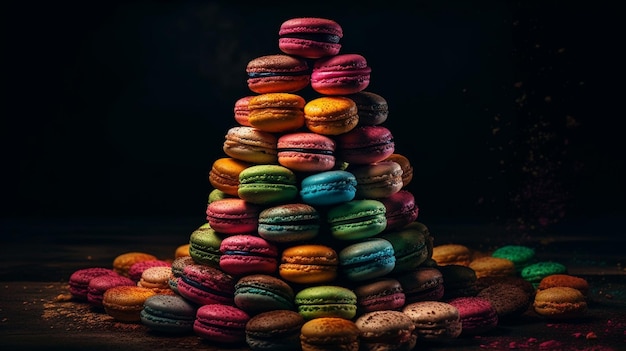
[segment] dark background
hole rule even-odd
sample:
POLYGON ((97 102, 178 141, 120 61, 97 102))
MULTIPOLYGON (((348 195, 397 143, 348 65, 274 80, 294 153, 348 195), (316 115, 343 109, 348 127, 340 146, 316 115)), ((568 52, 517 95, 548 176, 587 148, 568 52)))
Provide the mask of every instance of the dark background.
POLYGON ((222 145, 226 130, 234 125, 233 110, 235 100, 247 94, 245 65, 256 56, 278 53, 278 27, 291 17, 317 16, 335 19, 343 28, 342 53, 357 52, 366 57, 373 72, 368 90, 386 97, 391 109, 386 125, 395 136, 396 151, 410 158, 416 173, 409 188, 417 198, 421 221, 472 220, 486 223, 505 222, 532 229, 584 218, 618 218, 625 213, 624 119, 623 20, 615 2, 527 1, 414 1, 409 7, 367 2, 304 2, 243 4, 235 1, 9 2, 2 4, 3 42, 3 187, 2 218, 148 218, 191 217, 203 221, 209 187, 207 175, 213 161, 223 156, 222 145))

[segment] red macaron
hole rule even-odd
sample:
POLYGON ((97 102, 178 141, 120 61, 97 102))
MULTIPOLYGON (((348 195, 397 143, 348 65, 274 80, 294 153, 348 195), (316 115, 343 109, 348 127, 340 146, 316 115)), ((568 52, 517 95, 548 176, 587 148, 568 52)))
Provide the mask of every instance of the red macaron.
POLYGON ((345 95, 354 94, 362 91, 369 86, 371 69, 363 56, 358 54, 343 54, 319 59, 314 64, 310 80, 311 86, 317 93, 328 95, 345 95))

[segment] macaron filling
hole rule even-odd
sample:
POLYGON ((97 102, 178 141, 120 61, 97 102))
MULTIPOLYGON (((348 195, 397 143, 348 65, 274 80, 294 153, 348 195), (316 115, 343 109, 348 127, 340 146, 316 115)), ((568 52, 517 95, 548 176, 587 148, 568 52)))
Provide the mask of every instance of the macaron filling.
POLYGON ((341 40, 341 36, 332 34, 324 33, 301 33, 303 32, 298 33, 294 32, 295 33, 289 33, 280 35, 281 38, 299 39, 304 40, 334 44, 338 44, 341 40))

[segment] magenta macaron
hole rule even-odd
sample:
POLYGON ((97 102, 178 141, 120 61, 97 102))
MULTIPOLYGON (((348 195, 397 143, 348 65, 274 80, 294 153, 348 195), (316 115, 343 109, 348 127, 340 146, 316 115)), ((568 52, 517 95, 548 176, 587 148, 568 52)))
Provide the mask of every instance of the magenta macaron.
POLYGON ((334 140, 327 136, 321 134, 310 132, 295 132, 282 135, 278 138, 277 147, 278 163, 294 171, 305 172, 317 172, 331 170, 335 165, 335 153, 336 144, 334 140))
POLYGON ((193 328, 194 333, 205 340, 226 344, 245 344, 245 327, 250 318, 247 313, 235 306, 220 304, 206 304, 198 308, 196 312, 196 317, 193 328))
POLYGON ((384 205, 386 209, 387 226, 385 231, 390 231, 401 228, 414 222, 418 218, 419 212, 419 208, 415 200, 413 193, 403 189, 385 198, 379 199, 384 205))
POLYGON ((68 281, 69 286, 69 290, 73 298, 79 300, 88 301, 88 287, 91 280, 96 277, 104 275, 113 276, 120 276, 120 274, 116 272, 112 269, 103 267, 91 267, 77 270, 72 273, 68 281))
POLYGON ((189 300, 198 304, 228 304, 232 305, 234 302, 234 296, 235 286, 237 279, 230 275, 215 267, 201 264, 187 264, 184 268, 178 280, 176 289, 180 295, 189 300))
POLYGON ((354 94, 362 91, 369 86, 371 69, 363 56, 358 54, 341 54, 339 55, 322 58, 315 61, 312 71, 310 80, 311 86, 317 93, 328 95, 345 95, 354 94))
POLYGON ((208 223, 215 232, 228 235, 232 234, 251 233, 256 232, 258 224, 258 215, 261 210, 261 208, 240 198, 226 198, 211 202, 207 206, 206 213, 208 223))
POLYGON ((243 275, 257 273, 273 274, 277 272, 279 252, 277 246, 257 235, 250 235, 243 234, 239 235, 234 235, 224 238, 220 245, 220 252, 222 252, 219 263, 221 269, 226 272, 233 275, 243 275))
POLYGON ((337 153, 340 159, 351 164, 367 164, 382 161, 395 152, 395 145, 393 136, 390 130, 385 127, 379 125, 375 126, 369 126, 358 126, 346 133, 337 136, 337 153))
POLYGON ((301 18, 292 18, 282 23, 279 29, 279 49, 284 53, 312 59, 328 56, 337 55, 341 48, 340 40, 343 36, 343 31, 341 26, 336 22, 330 19, 310 17, 303 17, 301 18))
POLYGON ((485 298, 472 296, 468 297, 460 297, 454 298, 446 302, 458 309, 462 326, 461 335, 478 335, 492 330, 498 326, 498 318, 497 311, 489 300, 485 298))

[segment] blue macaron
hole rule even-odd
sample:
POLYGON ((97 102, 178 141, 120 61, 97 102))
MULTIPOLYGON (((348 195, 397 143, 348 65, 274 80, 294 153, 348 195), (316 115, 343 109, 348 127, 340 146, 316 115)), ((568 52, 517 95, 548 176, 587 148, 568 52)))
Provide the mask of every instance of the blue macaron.
POLYGON ((196 316, 197 306, 178 295, 165 295, 159 294, 148 298, 144 303, 143 308, 140 313, 140 319, 143 325, 154 331, 165 333, 178 334, 189 333, 193 331, 193 324, 196 316))
POLYGON ((308 176, 301 180, 301 184, 300 195, 304 203, 311 205, 330 205, 342 203, 354 199, 356 192, 356 179, 353 174, 347 171, 339 170, 332 170, 316 173, 308 176))
POLYGON ((359 242, 344 247, 339 253, 339 267, 346 278, 352 281, 362 281, 383 276, 393 271, 396 262, 395 253, 391 242, 385 239, 376 237, 365 239, 359 242))

